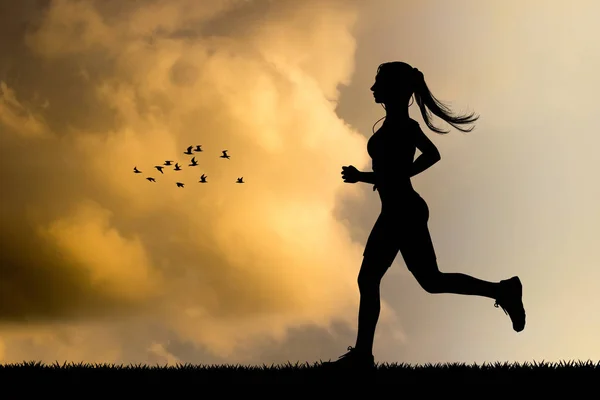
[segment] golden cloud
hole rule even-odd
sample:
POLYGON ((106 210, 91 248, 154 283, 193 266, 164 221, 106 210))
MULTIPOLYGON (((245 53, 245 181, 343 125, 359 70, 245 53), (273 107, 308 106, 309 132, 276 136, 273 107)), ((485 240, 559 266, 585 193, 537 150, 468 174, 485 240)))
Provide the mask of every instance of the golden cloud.
MULTIPOLYGON (((38 335, 50 326, 80 326, 78 333, 105 345, 103 355, 79 348, 71 351, 56 345, 43 358, 84 357, 109 361, 128 359, 118 338, 127 329, 115 328, 123 318, 160 324, 181 339, 209 348, 214 354, 227 355, 265 336, 283 340, 289 327, 313 324, 327 329, 334 318, 355 324, 358 295, 356 280, 362 250, 332 213, 339 191, 346 188, 338 175, 342 164, 366 164, 365 139, 335 115, 338 85, 348 83, 353 73, 355 8, 342 1, 260 1, 238 2, 152 1, 145 4, 62 0, 52 2, 25 36, 29 57, 39 61, 18 84, 7 77, 1 84, 0 121, 8 130, 1 137, 0 173, 10 190, 1 194, 2 214, 0 321, 8 328, 5 341, 38 335), (194 154, 200 165, 188 168, 189 157, 182 153, 187 146, 201 144, 204 152, 194 154), (171 159, 183 166, 182 172, 166 167, 163 175, 153 167, 171 159), (41 326, 36 332, 21 329, 25 321, 41 326), (35 92, 39 103, 24 104, 28 94, 35 92), (208 175, 208 184, 197 183, 202 173, 208 175), (218 158, 226 148, 232 159, 218 158), (234 184, 242 175, 246 184, 234 184), (99 330, 107 334, 99 341, 99 330), (136 165, 142 174, 131 172, 136 165)), ((164 345, 138 325, 148 341, 143 354, 165 354, 164 345)), ((3 357, 40 356, 40 351, 5 351, 3 357)), ((382 321, 389 317, 386 304, 382 304, 382 321)), ((70 338, 71 347, 84 346, 70 338)))

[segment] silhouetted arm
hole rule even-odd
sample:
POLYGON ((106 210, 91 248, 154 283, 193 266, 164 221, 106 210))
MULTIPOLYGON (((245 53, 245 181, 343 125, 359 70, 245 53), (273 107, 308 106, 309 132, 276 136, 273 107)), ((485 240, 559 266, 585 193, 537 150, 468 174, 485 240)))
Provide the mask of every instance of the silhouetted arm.
POLYGON ((360 172, 360 175, 359 182, 362 182, 371 184, 375 184, 375 176, 374 172, 360 172))
POLYGON ((412 177, 422 172, 441 160, 440 152, 434 144, 425 134, 419 127, 411 132, 415 135, 413 136, 416 147, 423 153, 412 163, 409 177, 412 177))
POLYGON ((429 168, 436 163, 442 159, 438 152, 436 156, 434 153, 434 155, 422 153, 411 165, 411 168, 410 172, 409 177, 412 177, 424 171, 429 168))

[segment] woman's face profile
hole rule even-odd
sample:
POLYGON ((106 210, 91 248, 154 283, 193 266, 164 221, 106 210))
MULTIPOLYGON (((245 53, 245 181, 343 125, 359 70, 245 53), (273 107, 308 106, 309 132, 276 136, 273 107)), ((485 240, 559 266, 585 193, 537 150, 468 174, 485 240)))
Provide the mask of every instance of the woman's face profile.
POLYGON ((381 97, 383 93, 383 89, 382 80, 379 73, 376 77, 375 82, 370 89, 373 93, 374 99, 376 103, 381 103, 382 101, 381 97))
POLYGON ((376 103, 389 103, 402 100, 404 96, 404 93, 412 93, 409 89, 408 83, 403 79, 390 79, 389 72, 384 74, 380 71, 375 78, 375 82, 370 89, 373 93, 374 99, 376 103))

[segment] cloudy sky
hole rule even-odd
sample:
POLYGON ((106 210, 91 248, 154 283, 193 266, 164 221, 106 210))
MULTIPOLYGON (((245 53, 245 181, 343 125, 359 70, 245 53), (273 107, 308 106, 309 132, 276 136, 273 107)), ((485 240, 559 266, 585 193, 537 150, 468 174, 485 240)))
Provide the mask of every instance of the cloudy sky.
MULTIPOLYGON (((474 111, 481 116, 472 133, 427 134, 441 151, 442 161, 412 181, 431 209, 430 228, 442 272, 464 272, 495 282, 518 274, 523 282, 528 324, 523 333, 515 333, 507 316, 489 299, 448 294, 432 295, 422 291, 399 257, 382 282, 382 312, 373 351, 377 361, 415 363, 600 359, 599 260, 600 193, 596 93, 600 87, 600 53, 596 20, 600 7, 596 1, 429 1, 255 0, 241 1, 147 0, 131 2, 112 0, 0 0, 0 363, 28 360, 132 363, 277 363, 334 359, 354 345, 359 295, 356 280, 366 238, 379 212, 379 198, 368 185, 345 185, 339 176, 342 164, 370 170, 366 142, 384 109, 373 102, 370 90, 378 64, 399 59, 421 69, 433 94, 459 113, 474 111), (187 168, 186 146, 202 144, 198 167, 187 168), (169 158, 185 165, 182 171, 152 169, 169 158), (208 185, 197 183, 202 172, 208 176, 208 185), (229 150, 230 160, 218 158, 223 149, 229 150), (234 184, 243 175, 245 185, 234 184)), ((410 115, 424 126, 415 104, 410 115)), ((451 129, 436 117, 435 125, 451 129)))

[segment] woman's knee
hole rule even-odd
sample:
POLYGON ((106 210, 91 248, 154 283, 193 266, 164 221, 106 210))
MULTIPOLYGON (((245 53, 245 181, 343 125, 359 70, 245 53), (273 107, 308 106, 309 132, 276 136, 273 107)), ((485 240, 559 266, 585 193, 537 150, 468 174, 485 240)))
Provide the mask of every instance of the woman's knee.
POLYGON ((439 271, 436 264, 435 268, 431 267, 427 268, 416 268, 410 269, 413 275, 422 288, 427 292, 432 294, 443 293, 443 273, 439 271))
POLYGON ((369 275, 361 273, 360 272, 357 281, 359 289, 361 293, 377 290, 380 286, 381 278, 373 275, 369 275))
POLYGON ((365 257, 359 273, 357 281, 360 290, 371 290, 379 287, 382 279, 391 264, 382 259, 372 258, 365 257))

